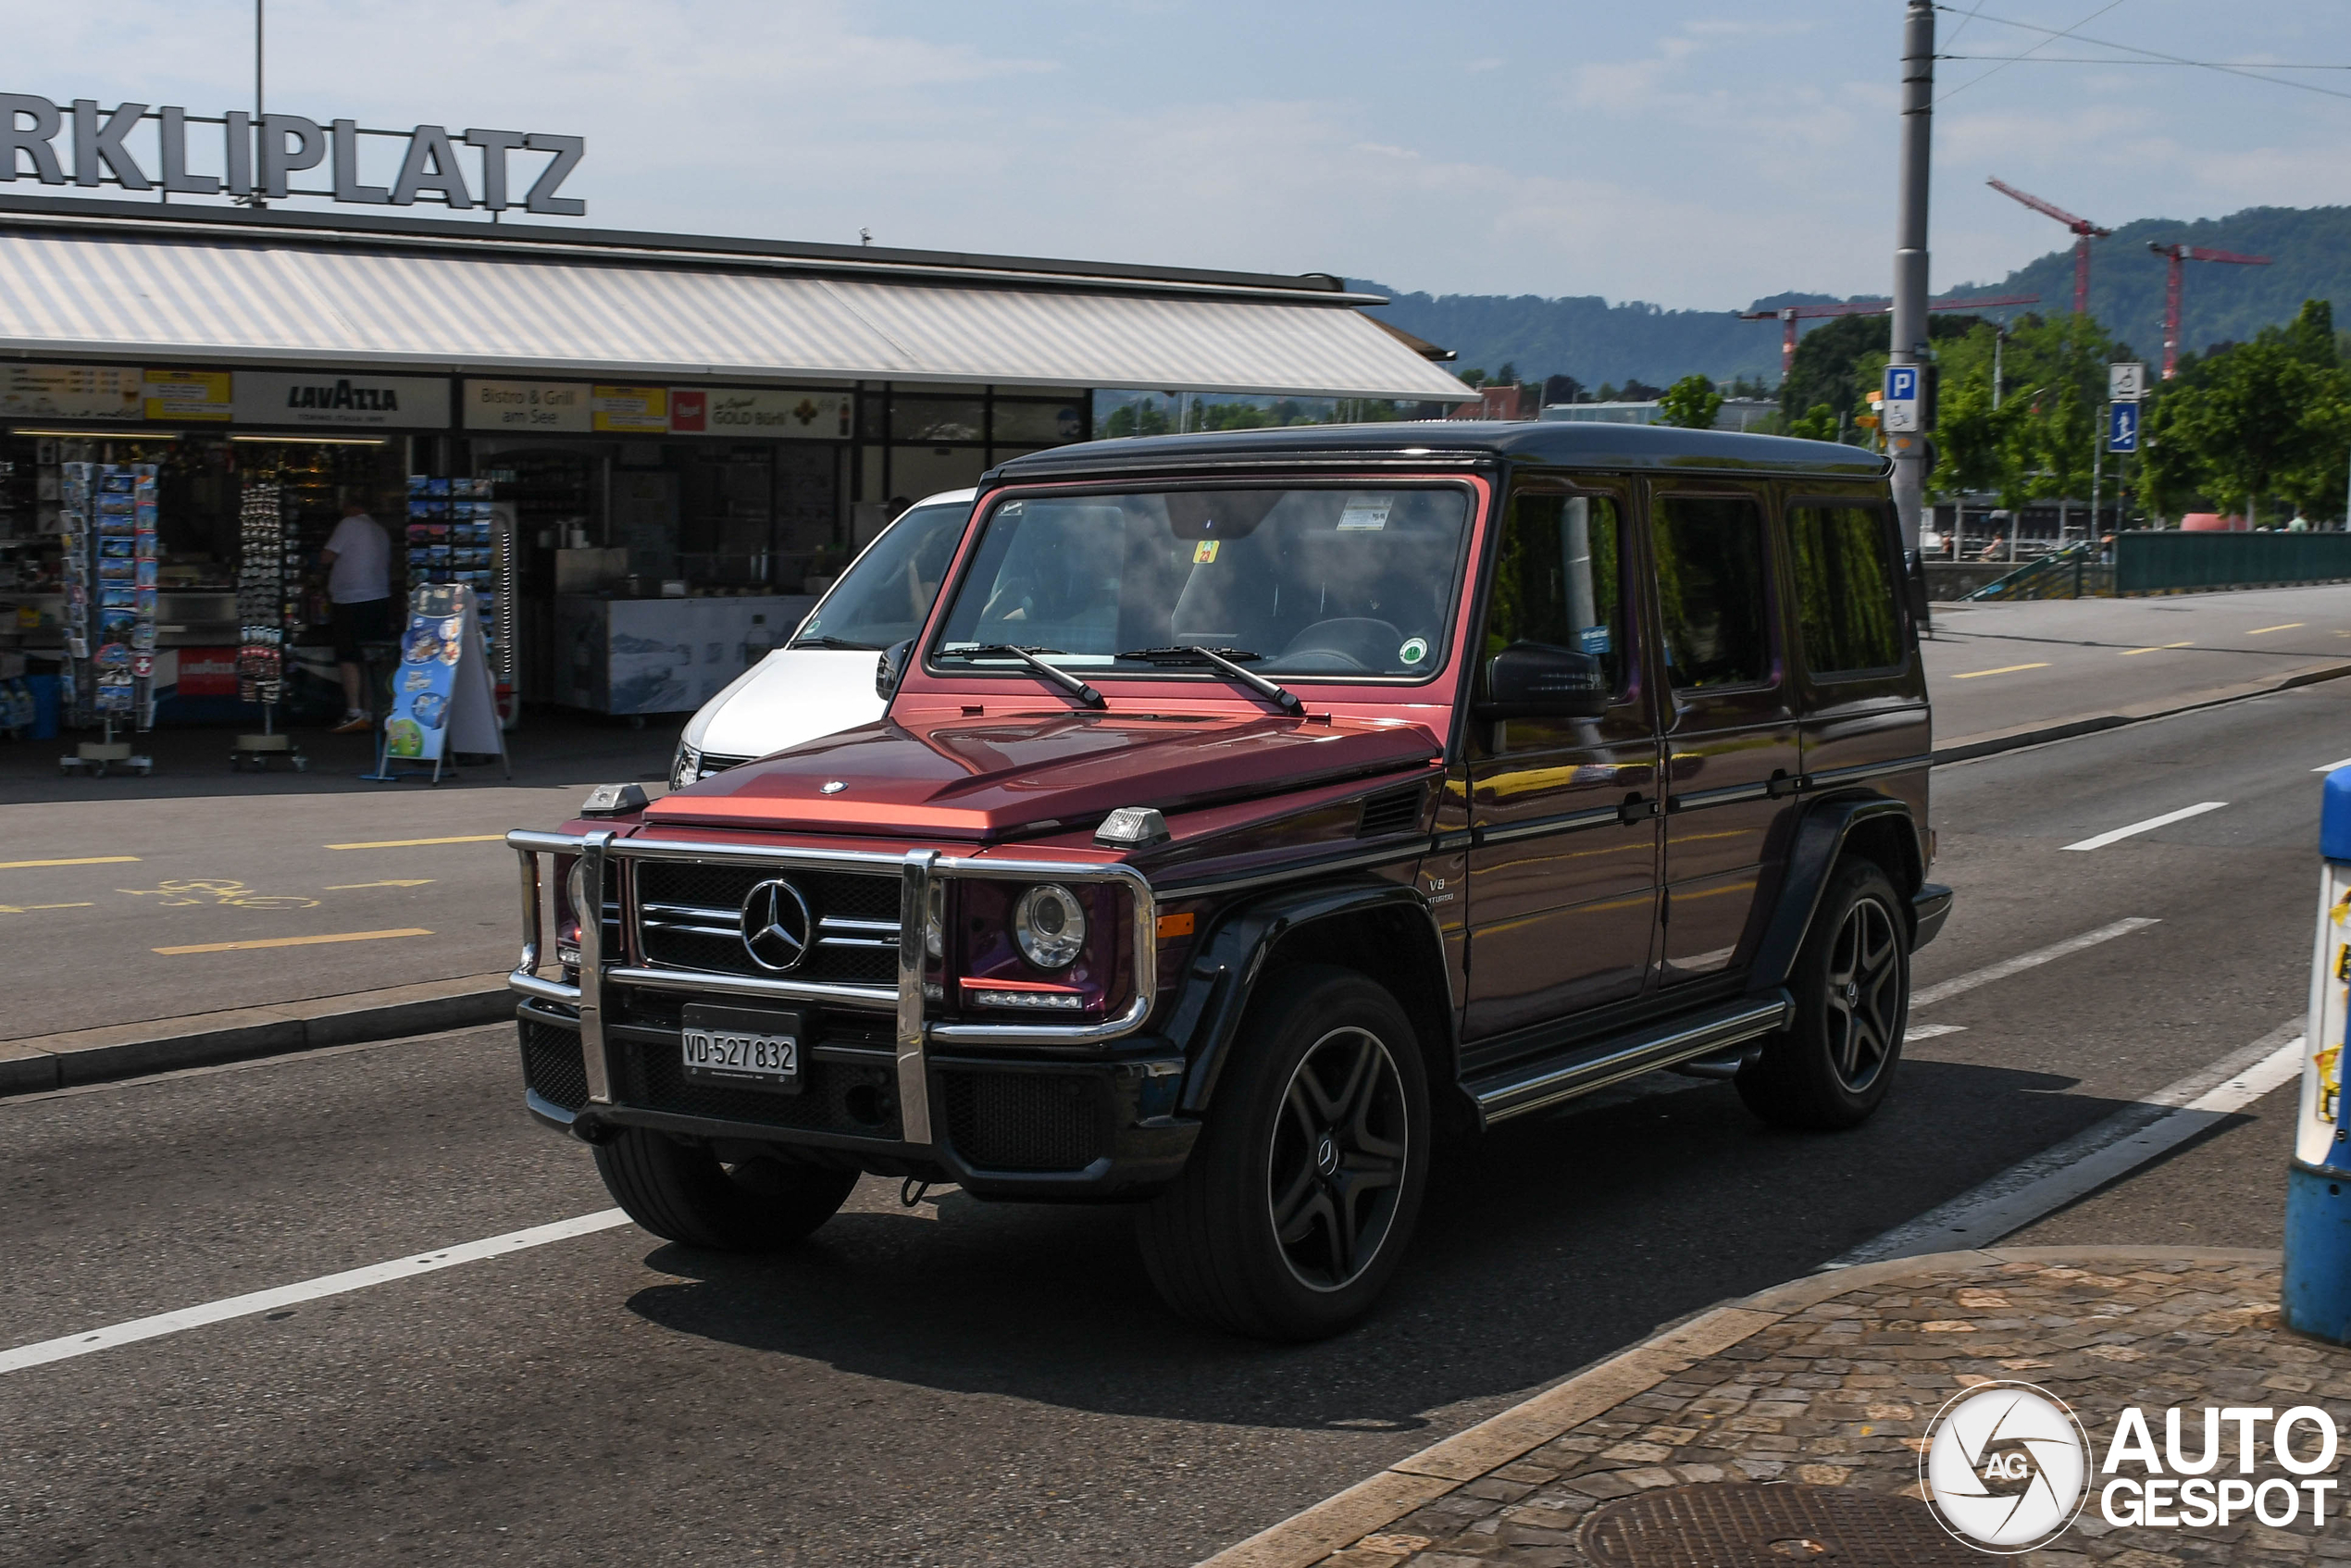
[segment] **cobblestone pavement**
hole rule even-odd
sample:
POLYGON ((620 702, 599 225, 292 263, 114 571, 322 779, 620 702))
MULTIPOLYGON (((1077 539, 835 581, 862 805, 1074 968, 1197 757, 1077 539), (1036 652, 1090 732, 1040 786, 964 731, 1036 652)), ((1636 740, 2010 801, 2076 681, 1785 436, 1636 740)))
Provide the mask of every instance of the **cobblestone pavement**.
MULTIPOLYGON (((1213 1568, 1573 1568, 1629 1559, 1586 1555, 1585 1522, 1612 1499, 1705 1482, 1794 1483, 1922 1500, 1919 1460, 1927 1425, 1947 1399, 1985 1381, 2029 1381, 2070 1404, 2090 1437, 2093 1495, 2075 1525, 2049 1548, 2008 1561, 2074 1568, 2351 1562, 2351 1526, 2334 1518, 2345 1499, 2336 1492, 2324 1526, 2267 1527, 2249 1516, 2205 1529, 2108 1526, 2099 1512, 2096 1473, 2124 1406, 2146 1410, 2160 1453, 2166 1408, 2183 1407, 2189 1454, 2201 1444, 2201 1407, 2320 1405, 2339 1421, 2351 1396, 2351 1351, 2299 1338, 2279 1325, 2276 1253, 2093 1247, 1958 1252, 1819 1276, 1693 1318, 1212 1560, 1213 1568)), ((2258 1426, 2254 1475, 2298 1479, 2269 1462, 2266 1422, 2258 1426)), ((2324 1474, 2341 1478, 2347 1454, 2324 1474)))

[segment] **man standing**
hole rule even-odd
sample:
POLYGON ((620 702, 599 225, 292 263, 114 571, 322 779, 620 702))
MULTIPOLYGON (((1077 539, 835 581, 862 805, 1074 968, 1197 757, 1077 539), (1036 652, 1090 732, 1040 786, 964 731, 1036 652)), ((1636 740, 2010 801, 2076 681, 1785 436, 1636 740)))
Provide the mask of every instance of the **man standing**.
POLYGON ((343 504, 343 516, 326 543, 321 558, 328 568, 334 649, 347 707, 333 733, 354 733, 370 730, 374 723, 361 660, 361 643, 392 641, 396 636, 389 583, 390 537, 355 498, 343 504))

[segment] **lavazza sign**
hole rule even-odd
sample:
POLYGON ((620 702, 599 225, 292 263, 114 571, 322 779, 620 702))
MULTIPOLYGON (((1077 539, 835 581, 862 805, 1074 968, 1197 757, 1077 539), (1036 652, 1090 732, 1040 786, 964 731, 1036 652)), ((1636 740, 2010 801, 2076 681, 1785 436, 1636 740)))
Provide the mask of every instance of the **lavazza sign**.
POLYGON ((440 125, 418 125, 407 132, 367 130, 342 118, 323 126, 308 118, 287 114, 192 116, 182 107, 126 102, 103 112, 96 100, 76 100, 63 108, 44 97, 0 93, 0 182, 32 178, 48 186, 117 184, 127 191, 265 199, 307 194, 356 205, 407 206, 425 197, 456 209, 504 210, 515 205, 509 158, 515 153, 551 155, 517 204, 529 213, 577 217, 585 213, 584 201, 556 194, 584 156, 584 137, 470 128, 454 136, 440 125), (361 172, 360 143, 367 136, 404 143, 397 173, 389 184, 365 183, 361 172), (200 159, 220 172, 199 172, 191 165, 191 125, 214 128, 196 139, 213 143, 220 156, 200 159), (332 189, 295 187, 293 174, 329 163, 332 189), (479 153, 473 181, 460 162, 459 143, 479 153), (149 120, 155 132, 139 139, 152 147, 145 163, 131 139, 149 120))

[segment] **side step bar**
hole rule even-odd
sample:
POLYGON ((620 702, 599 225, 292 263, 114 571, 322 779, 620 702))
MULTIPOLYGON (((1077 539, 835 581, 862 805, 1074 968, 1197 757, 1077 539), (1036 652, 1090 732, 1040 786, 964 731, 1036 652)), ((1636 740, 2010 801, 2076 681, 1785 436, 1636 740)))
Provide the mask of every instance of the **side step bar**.
POLYGON ((1464 1086, 1477 1104, 1484 1126, 1538 1110, 1638 1075, 1719 1052, 1785 1027, 1794 1003, 1784 989, 1761 999, 1744 999, 1671 1022, 1658 1029, 1621 1037, 1577 1049, 1572 1056, 1516 1066, 1464 1086))

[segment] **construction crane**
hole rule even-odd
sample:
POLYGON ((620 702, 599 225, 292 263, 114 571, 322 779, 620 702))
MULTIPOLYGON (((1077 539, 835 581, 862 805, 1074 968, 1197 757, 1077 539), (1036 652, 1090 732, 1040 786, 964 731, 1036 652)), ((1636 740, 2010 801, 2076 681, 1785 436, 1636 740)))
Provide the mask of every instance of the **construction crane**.
POLYGON ((2076 315, 2087 314, 2090 266, 2090 246, 2092 239, 2109 237, 2114 230, 2092 223, 2034 195, 2015 188, 1996 179, 1989 179, 1986 184, 2030 208, 2066 225, 2077 237, 2074 248, 2075 267, 2073 311, 2076 315))
POLYGON ((2166 245, 2149 242, 2148 249, 2168 258, 2164 344, 2163 379, 2171 379, 2175 371, 2182 320, 2183 261, 2212 262, 2258 266, 2271 264, 2268 256, 2250 255, 2182 244, 2166 245))
MULTIPOLYGON (((1888 314, 1892 308, 1891 302, 1856 302, 1852 303, 1785 307, 1779 310, 1739 312, 1740 320, 1779 319, 1784 325, 1783 379, 1789 373, 1797 342, 1799 320, 1868 314, 1888 314)), ((2038 304, 2037 294, 1971 299, 1947 299, 1929 302, 1928 309, 1934 312, 1989 308, 2038 304)))

